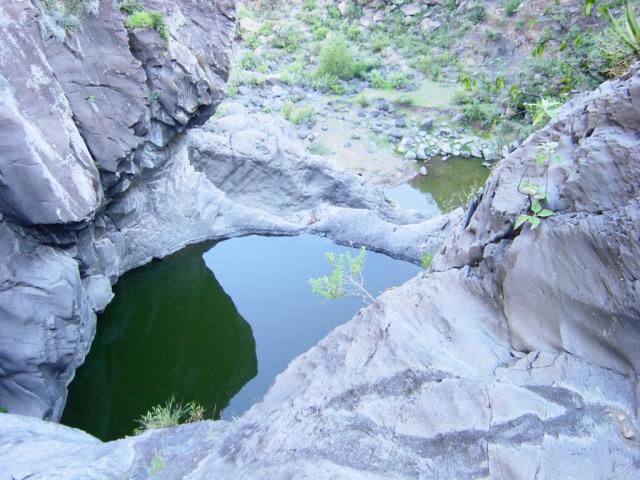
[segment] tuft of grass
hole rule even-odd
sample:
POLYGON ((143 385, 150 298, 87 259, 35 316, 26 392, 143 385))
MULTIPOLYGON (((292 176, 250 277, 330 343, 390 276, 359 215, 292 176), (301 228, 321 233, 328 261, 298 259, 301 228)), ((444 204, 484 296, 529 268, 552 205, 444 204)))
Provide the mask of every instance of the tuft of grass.
POLYGON ((150 464, 148 472, 151 477, 155 476, 159 473, 165 468, 166 464, 165 460, 160 454, 156 452, 152 458, 150 464))
POLYGON ((317 7, 317 5, 316 0, 304 0, 302 5, 303 11, 305 11, 309 12, 314 11, 317 7))
POLYGON ((240 63, 241 67, 245 70, 254 70, 259 64, 258 58, 253 51, 246 51, 242 56, 240 63))
POLYGON ((422 266, 425 270, 429 268, 433 260, 433 254, 431 254, 427 252, 426 252, 422 254, 421 260, 421 264, 422 266))
POLYGON ((274 36, 272 40, 271 45, 276 48, 282 49, 289 53, 294 53, 299 48, 302 36, 299 30, 294 25, 287 23, 279 25, 274 29, 274 36))
POLYGON ((142 11, 138 11, 128 16, 125 24, 128 29, 133 30, 148 30, 155 29, 164 40, 169 39, 169 32, 161 12, 143 10, 142 11))
POLYGON ((90 11, 96 13, 93 3, 85 0, 43 0, 42 4, 45 12, 45 23, 58 39, 62 40, 67 36, 80 29, 82 20, 86 11, 90 11))
POLYGON ((118 6, 119 9, 129 15, 144 11, 145 9, 144 5, 138 1, 134 0, 128 0, 121 2, 118 6))
POLYGON ((391 40, 387 34, 383 32, 378 32, 373 35, 371 42, 371 47, 374 53, 378 53, 391 44, 391 40))
POLYGON ((139 427, 135 431, 136 434, 152 429, 165 428, 179 425, 185 423, 189 423, 202 420, 204 419, 204 408, 196 402, 191 402, 184 404, 180 402, 176 402, 173 396, 163 405, 157 405, 153 407, 138 420, 139 427))
POLYGON ((361 91, 361 93, 357 95, 354 99, 355 104, 361 107, 361 108, 365 108, 370 105, 370 103, 369 99, 365 93, 361 91))
POLYGON ((416 100, 415 97, 409 94, 402 94, 397 97, 396 102, 400 105, 407 107, 415 105, 416 100))
POLYGON ((304 123, 310 122, 315 119, 315 111, 312 105, 305 103, 296 106, 290 102, 284 104, 282 111, 282 115, 287 120, 298 126, 304 123))
POLYGON ((503 7, 504 8, 504 12, 507 17, 511 17, 515 15, 520 5, 520 0, 505 0, 503 7))
POLYGON ((329 147, 323 143, 318 141, 316 142, 315 142, 308 148, 309 152, 315 155, 326 156, 331 154, 332 153, 329 147))
POLYGON ((353 24, 348 27, 346 31, 346 37, 353 41, 358 41, 362 39, 363 37, 363 32, 360 26, 356 24, 353 24))
POLYGON ((410 83, 410 77, 406 72, 400 71, 398 72, 394 72, 389 75, 388 80, 393 88, 399 89, 407 87, 410 83))
POLYGON ((477 4, 469 7, 466 13, 470 21, 477 24, 485 21, 487 17, 486 9, 485 5, 477 4))
POLYGON ((371 87, 377 89, 387 89, 391 88, 391 84, 387 81, 379 70, 375 69, 370 71, 367 79, 371 87))

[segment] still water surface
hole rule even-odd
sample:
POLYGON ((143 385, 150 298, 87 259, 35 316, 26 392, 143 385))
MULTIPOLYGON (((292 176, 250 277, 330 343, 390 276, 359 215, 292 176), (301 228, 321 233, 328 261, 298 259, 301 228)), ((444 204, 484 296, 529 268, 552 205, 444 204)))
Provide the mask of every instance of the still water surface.
MULTIPOLYGON (((127 273, 115 286, 115 298, 98 320, 98 332, 84 365, 79 368, 72 384, 62 422, 83 429, 106 441, 132 434, 139 417, 153 406, 163 403, 173 396, 180 401, 197 401, 208 408, 209 415, 222 411, 222 419, 239 416, 264 395, 278 373, 283 371, 292 359, 309 349, 335 327, 350 319, 363 304, 355 298, 325 303, 311 293, 307 279, 329 272, 323 253, 351 250, 319 237, 263 237, 252 236, 190 247, 165 259, 127 273)), ((364 271, 366 286, 374 295, 387 288, 399 285, 419 271, 419 267, 368 251, 364 271)))
POLYGON ((452 157, 443 162, 438 156, 423 164, 428 168, 428 176, 417 175, 409 182, 385 191, 386 197, 402 208, 421 210, 436 215, 452 211, 456 208, 465 206, 470 195, 476 192, 485 183, 491 171, 484 166, 480 160, 458 157, 452 157))

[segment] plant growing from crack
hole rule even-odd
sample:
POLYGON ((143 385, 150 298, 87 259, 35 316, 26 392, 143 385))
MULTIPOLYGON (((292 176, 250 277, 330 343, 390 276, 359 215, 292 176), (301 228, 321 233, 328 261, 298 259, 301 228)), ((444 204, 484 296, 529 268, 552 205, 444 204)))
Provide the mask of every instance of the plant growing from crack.
POLYGON ((519 192, 529 196, 531 204, 530 208, 531 214, 522 214, 518 216, 514 225, 514 229, 518 229, 524 224, 528 222, 533 230, 540 227, 541 219, 556 215, 551 209, 542 208, 541 202, 546 200, 546 194, 542 186, 529 182, 522 182, 519 187, 519 192))
POLYGON ((133 433, 138 434, 150 429, 165 428, 179 425, 185 423, 189 423, 204 420, 205 414, 204 408, 196 402, 191 402, 184 404, 181 402, 177 402, 173 396, 164 404, 155 406, 136 421, 140 425, 133 433))
POLYGON ((552 162, 559 163, 561 162, 561 158, 556 152, 558 146, 558 142, 547 141, 539 145, 538 149, 538 153, 536 157, 536 165, 541 166, 545 165, 548 173, 548 169, 551 163, 552 162))
POLYGON ((421 264, 423 268, 425 270, 429 268, 433 260, 433 254, 426 252, 422 254, 421 259, 421 264))
POLYGON ((166 465, 166 460, 157 452, 155 452, 151 460, 149 467, 148 474, 152 477, 160 473, 164 469, 166 465))
POLYGON ((360 297, 366 303, 372 303, 376 299, 365 289, 362 271, 364 266, 366 251, 365 247, 361 247, 357 256, 353 256, 347 252, 337 255, 329 252, 325 253, 325 257, 332 270, 331 274, 308 280, 313 293, 325 300, 334 300, 344 298, 348 296, 360 297))
POLYGON ((518 229, 526 223, 530 224, 532 230, 539 227, 542 219, 557 215, 554 211, 542 207, 542 202, 547 201, 547 191, 549 171, 552 162, 557 163, 561 163, 561 158, 557 153, 558 142, 547 141, 539 145, 535 161, 537 167, 544 166, 545 172, 545 185, 543 186, 527 181, 521 181, 518 187, 518 191, 523 194, 528 196, 530 201, 530 214, 522 214, 518 216, 514 224, 514 229, 518 229))

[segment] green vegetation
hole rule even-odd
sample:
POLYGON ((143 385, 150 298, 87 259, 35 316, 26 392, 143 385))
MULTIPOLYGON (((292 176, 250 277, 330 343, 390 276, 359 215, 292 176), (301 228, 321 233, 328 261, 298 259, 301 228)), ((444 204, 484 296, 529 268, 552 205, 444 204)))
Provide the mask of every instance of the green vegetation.
POLYGON ((551 162, 559 163, 561 162, 561 158, 556 152, 559 143, 555 142, 548 141, 541 144, 538 148, 538 153, 535 162, 538 167, 543 165, 548 169, 551 162))
POLYGON ((531 116, 532 124, 535 126, 543 126, 550 120, 554 120, 557 115, 557 111, 561 104, 557 100, 552 100, 545 98, 543 98, 532 104, 524 104, 531 116))
MULTIPOLYGON (((357 95, 383 96, 404 110, 415 111, 421 107, 457 109, 464 117, 458 123, 472 130, 482 130, 506 144, 521 140, 551 119, 556 108, 578 92, 594 88, 608 76, 621 73, 638 54, 640 39, 637 21, 630 8, 622 9, 623 0, 601 0, 590 16, 577 16, 565 3, 557 0, 544 3, 544 9, 533 11, 523 0, 500 0, 490 3, 473 0, 463 3, 447 0, 432 8, 426 23, 421 15, 405 16, 400 9, 384 9, 384 19, 361 21, 363 2, 351 0, 341 6, 342 15, 333 2, 302 0, 299 7, 284 13, 281 4, 273 10, 273 1, 246 0, 239 5, 241 13, 260 21, 259 33, 241 34, 247 50, 239 54, 237 64, 242 74, 233 76, 228 89, 233 95, 240 84, 261 84, 265 76, 288 84, 314 88, 325 93, 353 96, 355 105, 366 106, 365 98, 357 95), (456 94, 455 103, 424 105, 439 100, 439 94, 427 90, 456 84, 465 90, 456 94), (515 53, 502 58, 505 46, 515 53), (426 80, 438 81, 423 89, 426 80), (395 91, 402 91, 402 95, 389 96, 395 91), (470 41, 476 47, 471 55, 470 41), (264 50, 258 55, 254 51, 260 47, 264 50), (526 38, 524 45, 518 39, 526 38)), ((451 87, 451 94, 460 89, 451 87)))
POLYGON ((454 97, 454 101, 461 106, 461 112, 468 121, 476 123, 484 127, 490 127, 496 123, 500 116, 500 112, 497 106, 486 97, 480 98, 473 94, 463 93, 457 93, 454 97))
POLYGON ((467 16, 469 20, 476 24, 481 23, 485 21, 487 16, 486 11, 486 6, 479 4, 475 4, 468 8, 467 9, 467 16))
POLYGON ((135 0, 128 0, 121 2, 118 6, 119 9, 129 15, 140 12, 144 11, 145 9, 144 5, 140 2, 135 0))
POLYGON ((363 92, 359 93, 354 99, 354 103, 362 108, 365 108, 370 105, 370 102, 368 96, 363 92))
POLYGON ((139 426, 134 433, 140 433, 147 430, 152 429, 164 428, 197 421, 203 420, 205 415, 204 407, 195 402, 191 402, 184 404, 178 402, 172 397, 163 405, 157 405, 153 407, 138 420, 139 426))
POLYGON ((148 30, 153 29, 157 31, 161 37, 166 41, 169 37, 169 31, 164 21, 162 13, 153 11, 141 10, 143 11, 137 11, 128 16, 125 23, 126 27, 131 30, 148 30))
POLYGON ((360 297, 365 303, 370 302, 374 302, 375 298, 365 289, 362 273, 365 261, 366 249, 361 247, 357 256, 353 256, 347 252, 340 254, 336 257, 333 253, 328 252, 324 255, 332 270, 331 274, 309 280, 310 285, 313 293, 325 300, 334 300, 344 298, 348 296, 360 297))
POLYGON ((0 407, 0 413, 8 413, 8 410, 5 408, 1 406, 0 407))
POLYGON ((148 472, 151 477, 152 477, 160 473, 165 467, 166 463, 163 457, 157 452, 155 452, 151 460, 148 472))
POLYGON ((422 266, 425 270, 429 268, 433 260, 433 255, 429 253, 426 252, 422 254, 421 260, 421 264, 422 266))
POLYGON ((517 229, 526 223, 530 224, 532 230, 539 227, 542 219, 557 215, 553 211, 542 206, 542 202, 547 201, 546 184, 548 181, 549 169, 552 162, 561 163, 561 158, 556 152, 558 146, 557 142, 548 141, 538 145, 538 152, 535 159, 536 166, 544 168, 546 179, 544 187, 536 183, 528 181, 522 181, 518 188, 519 192, 528 196, 530 203, 530 213, 518 215, 513 228, 517 229))
POLYGON ((547 199, 543 187, 534 183, 526 182, 522 182, 519 187, 520 192, 529 196, 530 200, 530 214, 522 214, 517 217, 514 225, 514 229, 517 229, 526 223, 530 224, 532 230, 540 227, 541 219, 556 215, 555 212, 545 208, 542 208, 541 202, 547 199))
POLYGON ((510 17, 515 15, 520 5, 520 0, 505 0, 503 4, 504 12, 506 16, 510 17))
POLYGON ((611 77, 617 76, 625 72, 633 61, 640 57, 640 26, 630 3, 627 3, 619 19, 606 9, 606 14, 609 20, 609 26, 603 33, 600 38, 600 46, 602 55, 606 64, 606 74, 611 77))
POLYGON ((372 70, 368 75, 368 81, 371 87, 378 89, 387 89, 391 87, 390 83, 383 77, 382 73, 378 70, 372 70))
POLYGON ((322 142, 316 141, 308 148, 309 152, 315 155, 319 155, 324 156, 330 155, 332 153, 329 147, 323 143, 322 142))
POLYGON ((84 0, 40 0, 45 13, 45 24, 54 34, 59 40, 63 40, 66 36, 71 34, 79 29, 84 15, 88 12, 93 14, 97 14, 97 3, 84 0))
POLYGON ((315 118, 315 111, 312 105, 304 103, 297 105, 291 102, 284 103, 282 110, 282 114, 285 119, 296 125, 300 125, 304 123, 312 122, 315 118))
POLYGON ((318 59, 318 64, 314 76, 316 80, 316 84, 322 88, 328 89, 336 93, 343 93, 343 88, 340 81, 344 80, 349 80, 362 75, 366 67, 363 63, 357 60, 348 45, 347 41, 341 35, 330 35, 325 41, 320 51, 318 59))
POLYGON ((377 32, 372 36, 371 43, 371 47, 374 53, 378 53, 391 44, 391 40, 385 32, 377 32))
POLYGON ((277 26, 274 30, 274 36, 271 45, 276 48, 282 49, 290 53, 295 52, 299 47, 301 40, 301 36, 299 30, 293 25, 289 23, 285 23, 277 26))

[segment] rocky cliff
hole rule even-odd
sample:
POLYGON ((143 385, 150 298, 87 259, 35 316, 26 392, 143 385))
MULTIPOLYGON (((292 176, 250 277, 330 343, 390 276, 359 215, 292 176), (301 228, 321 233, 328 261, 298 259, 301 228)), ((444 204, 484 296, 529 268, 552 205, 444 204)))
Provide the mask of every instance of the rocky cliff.
POLYGON ((162 458, 162 469, 153 469, 156 478, 522 478, 637 478, 640 471, 638 404, 639 288, 640 220, 638 216, 640 133, 640 67, 623 78, 608 83, 564 106, 556 119, 495 168, 478 202, 446 240, 430 271, 385 294, 294 362, 278 378, 264 400, 234 422, 201 422, 103 444, 79 431, 20 416, 5 415, 0 422, 0 460, 13 477, 46 478, 147 478, 154 458, 162 458), (513 230, 517 215, 530 211, 529 198, 517 190, 523 178, 547 182, 547 207, 557 214, 544 219, 538 229, 513 230), (560 160, 547 167, 535 165, 540 144, 557 141, 560 160))
POLYGON ((7 411, 57 421, 66 401, 66 388, 89 348, 95 332, 96 315, 112 300, 111 285, 126 271, 197 241, 254 233, 294 234, 305 231, 327 234, 343 242, 354 241, 416 261, 422 250, 434 250, 445 236, 449 218, 426 219, 418 215, 391 210, 380 191, 368 187, 358 177, 307 154, 283 123, 237 115, 201 127, 222 100, 235 21, 232 0, 146 0, 143 7, 160 14, 164 29, 127 29, 127 13, 111 0, 76 2, 44 2, 25 0, 0 4, 0 253, 4 261, 0 267, 0 405, 7 411), (74 4, 74 12, 62 8, 74 4))

